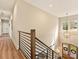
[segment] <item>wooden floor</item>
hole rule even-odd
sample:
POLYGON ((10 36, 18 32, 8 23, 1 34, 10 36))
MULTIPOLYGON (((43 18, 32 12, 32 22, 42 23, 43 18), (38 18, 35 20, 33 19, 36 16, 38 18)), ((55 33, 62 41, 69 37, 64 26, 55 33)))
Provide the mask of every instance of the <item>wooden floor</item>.
POLYGON ((11 40, 7 37, 0 37, 0 59, 25 59, 23 57, 18 50, 17 51, 13 44, 11 40))

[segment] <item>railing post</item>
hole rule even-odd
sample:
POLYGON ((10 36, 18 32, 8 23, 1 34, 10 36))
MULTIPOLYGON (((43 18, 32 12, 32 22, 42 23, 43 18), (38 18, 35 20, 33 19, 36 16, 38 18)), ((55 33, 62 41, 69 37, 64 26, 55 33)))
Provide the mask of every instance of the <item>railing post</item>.
POLYGON ((52 59, 54 59, 54 53, 52 49, 52 59))
POLYGON ((35 29, 32 29, 31 32, 31 59, 36 59, 35 54, 35 29))
POLYGON ((20 48, 20 30, 19 32, 19 50, 20 48))
POLYGON ((47 51, 46 59, 48 59, 48 48, 47 51))

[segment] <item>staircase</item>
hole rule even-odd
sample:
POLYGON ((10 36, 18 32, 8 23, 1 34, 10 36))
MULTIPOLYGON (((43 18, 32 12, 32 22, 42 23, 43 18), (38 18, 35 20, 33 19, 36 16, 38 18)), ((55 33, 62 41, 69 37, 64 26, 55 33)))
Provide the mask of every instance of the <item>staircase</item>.
POLYGON ((26 58, 27 59, 61 59, 60 55, 58 54, 45 44, 39 40, 36 36, 35 30, 33 28, 30 32, 30 33, 25 32, 21 31, 19 31, 19 49, 23 54, 26 58))

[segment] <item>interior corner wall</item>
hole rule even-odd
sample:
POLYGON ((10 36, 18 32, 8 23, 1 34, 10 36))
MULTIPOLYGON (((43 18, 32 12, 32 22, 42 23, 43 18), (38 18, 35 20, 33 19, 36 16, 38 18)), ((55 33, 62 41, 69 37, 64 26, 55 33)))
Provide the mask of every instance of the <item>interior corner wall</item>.
POLYGON ((56 39, 56 37, 57 33, 56 33, 58 25, 58 18, 56 16, 52 15, 50 15, 50 14, 43 11, 38 8, 35 7, 27 3, 22 0, 18 0, 15 6, 13 16, 13 40, 17 48, 18 48, 19 42, 18 38, 19 34, 18 36, 18 31, 21 31, 30 32, 30 29, 36 29, 36 36, 42 41, 49 46, 51 45, 52 41, 56 39))

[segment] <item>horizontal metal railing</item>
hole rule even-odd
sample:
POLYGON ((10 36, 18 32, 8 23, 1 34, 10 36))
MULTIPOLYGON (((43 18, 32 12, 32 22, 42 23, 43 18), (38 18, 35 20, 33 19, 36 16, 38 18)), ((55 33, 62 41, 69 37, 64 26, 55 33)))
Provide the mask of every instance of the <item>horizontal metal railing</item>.
POLYGON ((29 59, 31 59, 31 51, 30 53, 31 47, 31 39, 28 37, 30 37, 30 33, 26 33, 26 32, 19 31, 19 49, 22 51, 26 58, 27 57, 29 59))
POLYGON ((58 59, 60 56, 54 51, 49 47, 37 38, 36 39, 36 50, 37 50, 39 51, 35 53, 38 53, 36 54, 38 59, 43 59, 41 58, 48 59, 58 59))
POLYGON ((49 47, 37 38, 36 37, 34 34, 36 34, 32 31, 33 33, 26 33, 27 32, 19 31, 19 48, 23 53, 27 59, 28 58, 28 59, 59 59, 60 56, 54 51, 49 47), (35 36, 34 38, 33 36, 35 36), (33 40, 34 40, 34 41, 33 40), (33 41, 33 42, 32 42, 33 41))

